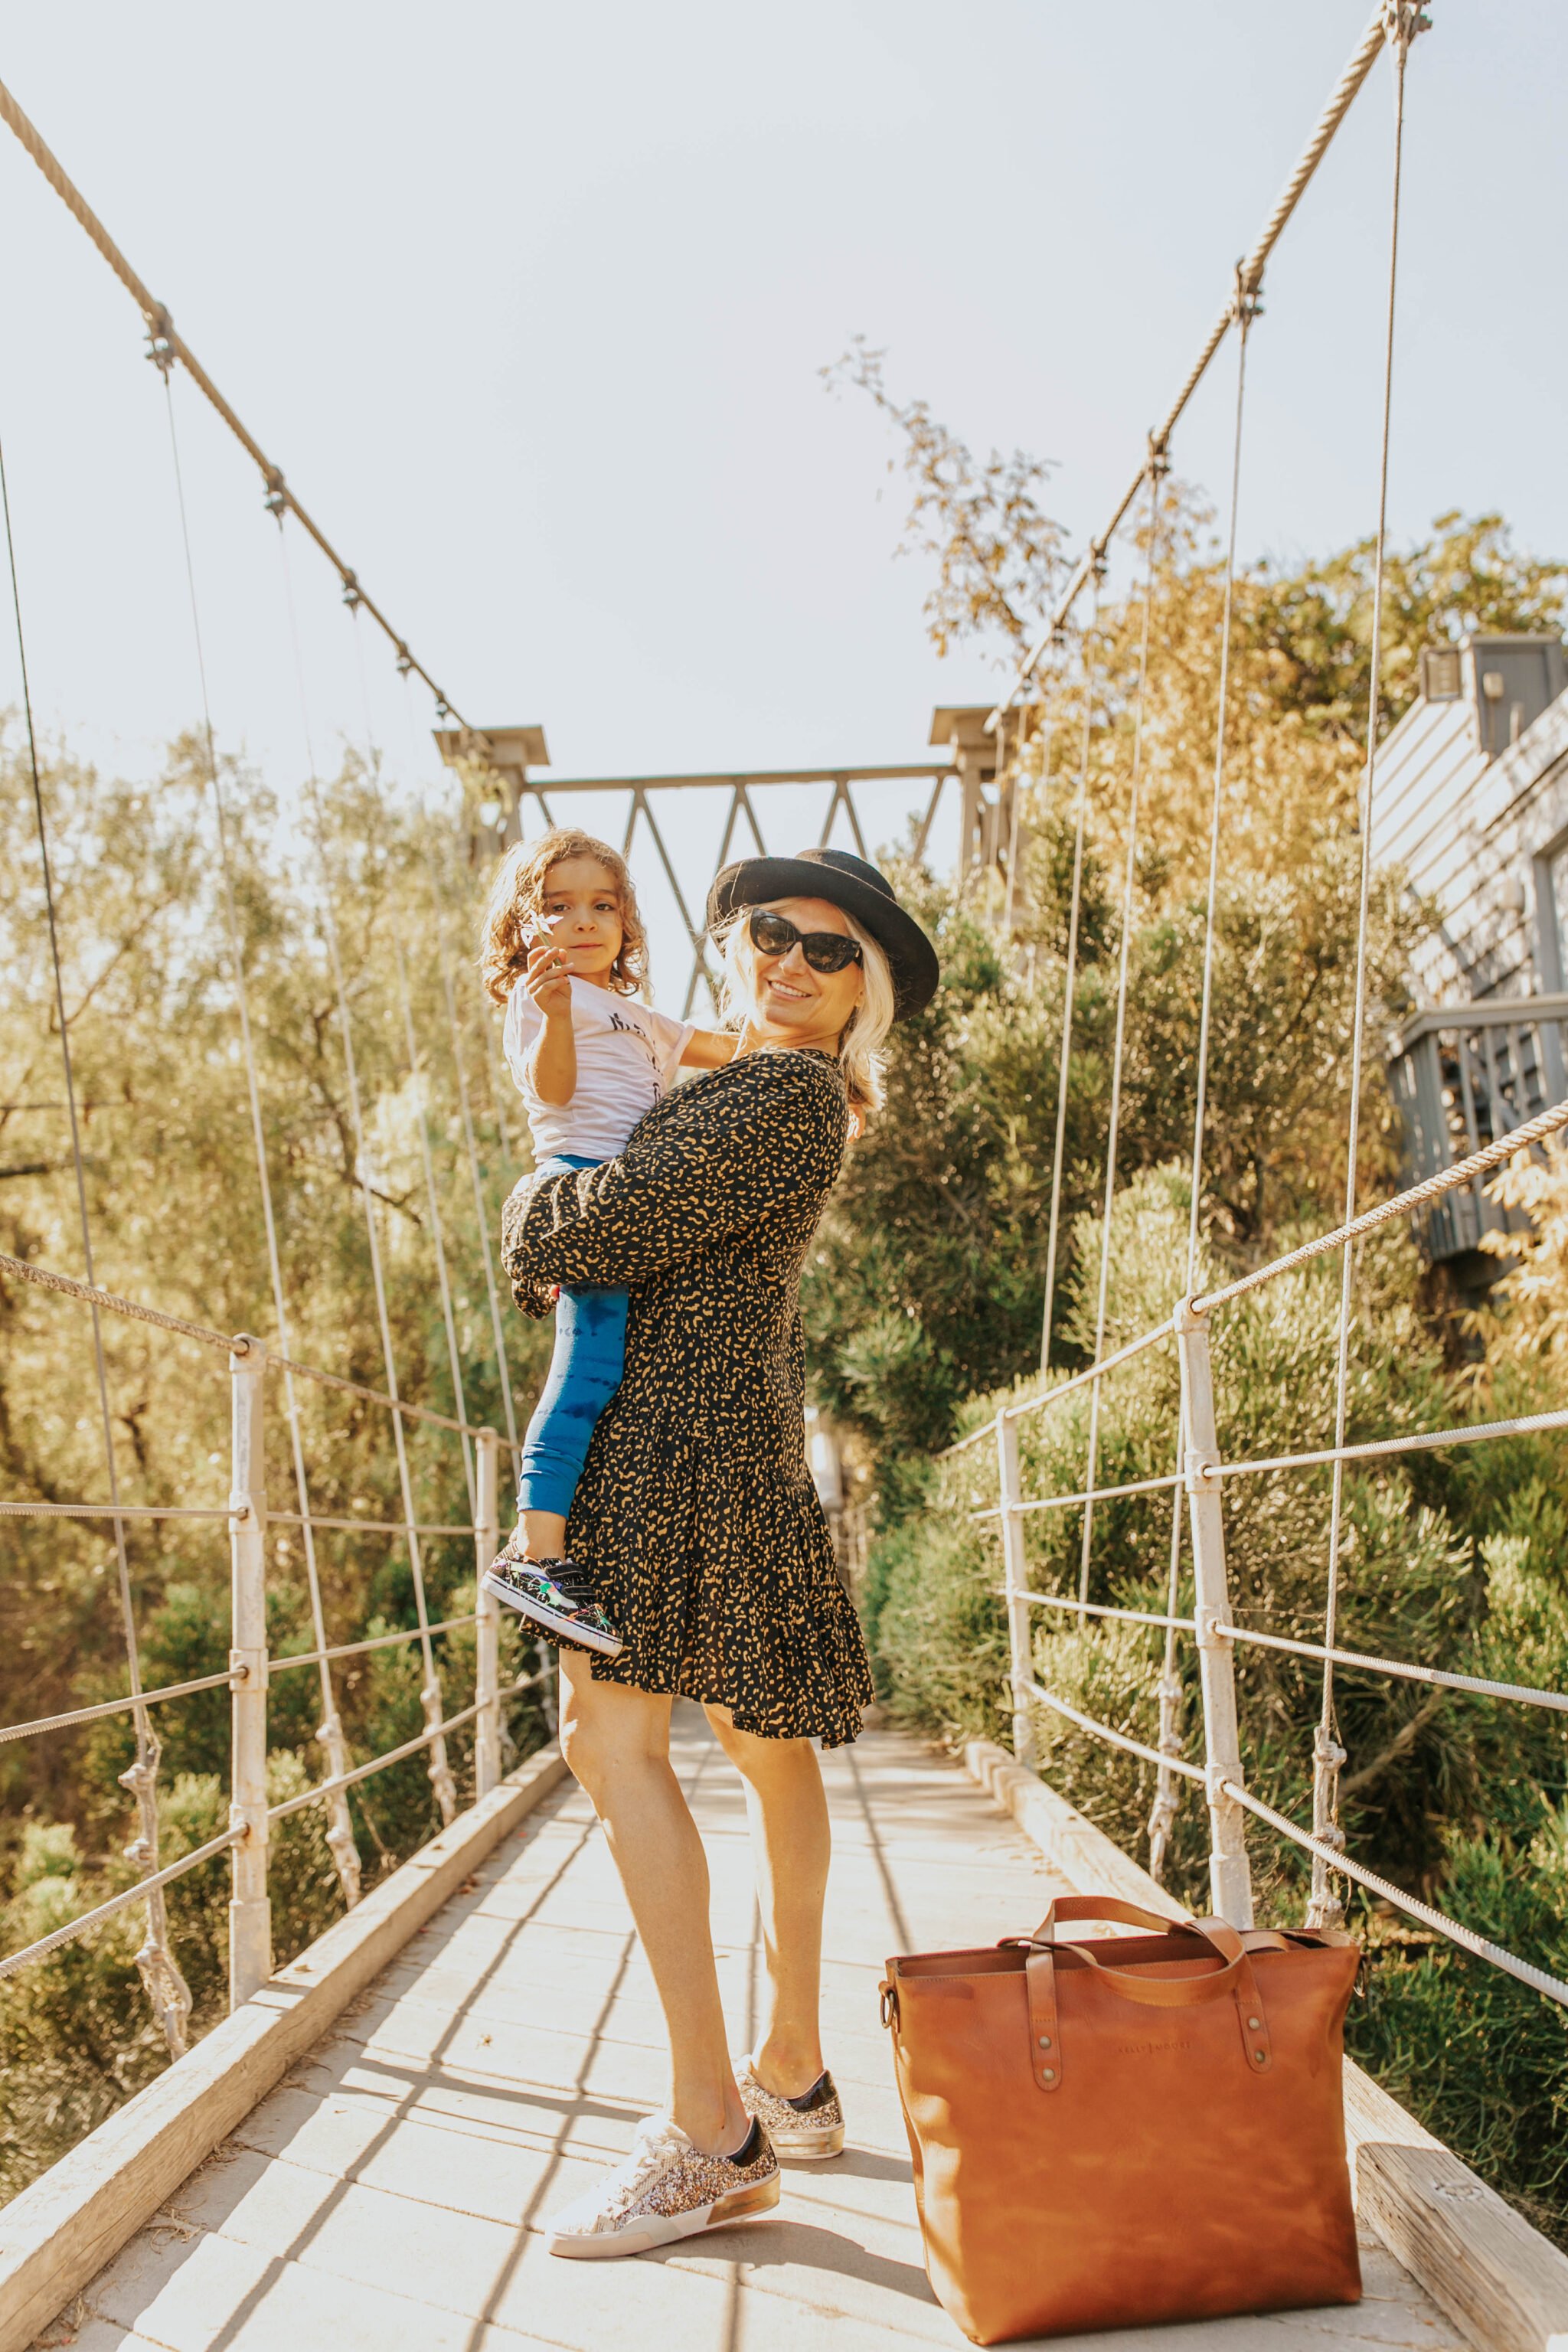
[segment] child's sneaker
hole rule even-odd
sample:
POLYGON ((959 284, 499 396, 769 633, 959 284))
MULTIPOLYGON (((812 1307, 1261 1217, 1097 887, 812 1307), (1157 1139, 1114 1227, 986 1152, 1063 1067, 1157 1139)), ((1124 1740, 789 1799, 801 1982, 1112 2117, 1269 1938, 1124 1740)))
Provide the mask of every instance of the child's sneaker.
POLYGON ((481 1580, 485 1591, 537 1626, 547 1637, 565 1646, 582 1648, 614 1659, 625 1645, 596 1601, 591 1574, 566 1559, 532 1559, 514 1554, 510 1546, 496 1558, 481 1580))

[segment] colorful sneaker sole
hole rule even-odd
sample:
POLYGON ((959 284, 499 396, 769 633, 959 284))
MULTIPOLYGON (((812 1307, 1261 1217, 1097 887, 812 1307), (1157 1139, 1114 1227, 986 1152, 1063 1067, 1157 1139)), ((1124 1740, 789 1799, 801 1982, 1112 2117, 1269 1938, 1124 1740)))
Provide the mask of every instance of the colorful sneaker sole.
POLYGON ((620 2229, 589 2232, 551 2231, 546 2235, 546 2250, 553 2255, 584 2259, 611 2259, 641 2253, 677 2241, 726 2226, 759 2219, 779 2206, 781 2189, 776 2170, 763 2179, 732 2192, 710 2204, 678 2216, 642 2216, 620 2229))
POLYGON ((505 1580, 487 1571, 481 1581, 482 1589, 502 1604, 530 1622, 537 1624, 565 1645, 585 1649, 612 1658, 619 1655, 625 1645, 618 1636, 600 1633, 596 1629, 584 1626, 575 1618, 552 1609, 545 1602, 521 1594, 505 1580))

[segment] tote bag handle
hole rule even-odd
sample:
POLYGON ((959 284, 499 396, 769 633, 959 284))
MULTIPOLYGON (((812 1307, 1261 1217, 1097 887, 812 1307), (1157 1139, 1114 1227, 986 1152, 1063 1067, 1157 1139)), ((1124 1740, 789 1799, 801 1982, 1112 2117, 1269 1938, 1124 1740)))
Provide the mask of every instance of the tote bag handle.
POLYGON ((1106 1965, 1089 1943, 1074 1942, 1068 1948, 1114 1995, 1148 2007, 1189 2008, 1228 1997, 1234 2000, 1244 2056, 1250 2072, 1265 2073, 1272 2063, 1268 2023, 1246 1945, 1238 1932, 1221 1919, 1172 1919, 1108 1895, 1057 1897, 1033 1937, 1006 1940, 1010 1947, 1025 1948, 1032 2075, 1039 2088, 1048 2092, 1059 2088, 1063 2072, 1054 1958, 1058 1920, 1106 1919, 1162 1933, 1187 1933, 1207 1947, 1219 1966, 1196 1977, 1163 1978, 1106 1965))

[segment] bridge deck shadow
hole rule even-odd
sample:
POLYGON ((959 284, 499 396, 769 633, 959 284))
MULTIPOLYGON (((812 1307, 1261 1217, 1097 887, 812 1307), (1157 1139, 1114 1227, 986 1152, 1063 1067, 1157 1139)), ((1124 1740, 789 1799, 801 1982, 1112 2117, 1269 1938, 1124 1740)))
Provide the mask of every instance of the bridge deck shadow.
MULTIPOLYGON (((827 1916, 825 2008, 829 2059, 845 2095, 852 2144, 841 2164, 788 2168, 780 2218, 668 2253, 608 2265, 563 2263, 544 2253, 542 2220, 625 2150, 637 2123, 666 2090, 658 2011, 606 1851, 585 1801, 570 1784, 506 1841, 342 2021, 34 2347, 75 2346, 78 2352, 509 2352, 532 2343, 602 2352, 624 2340, 644 2352, 882 2352, 963 2342, 931 2295, 923 2271, 904 2137, 875 1999, 881 1959, 894 1950, 978 1943, 1032 1927, 1056 1888, 1037 1851, 959 1769, 901 1735, 876 1731, 825 1759, 837 1843, 827 1916)), ((1350 2352, 1350 2347, 1464 2352, 1462 2341, 1379 2243, 1364 2248, 1367 2297, 1359 2308, 1071 2340, 1068 2352, 1350 2352)), ((694 1707, 677 1713, 678 1762, 709 1844, 721 1974, 737 2049, 755 2026, 760 1960, 742 1791, 694 1707)))

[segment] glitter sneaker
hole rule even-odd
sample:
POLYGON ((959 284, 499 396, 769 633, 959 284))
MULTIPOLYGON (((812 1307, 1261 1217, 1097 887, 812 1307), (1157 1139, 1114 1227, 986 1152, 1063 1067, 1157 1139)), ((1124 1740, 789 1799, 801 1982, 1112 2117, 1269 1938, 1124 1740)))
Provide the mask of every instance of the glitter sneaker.
POLYGON ((753 2057, 748 2053, 735 2060, 736 2081, 746 2112, 763 2124, 779 2158, 799 2160, 824 2160, 841 2154, 845 2141, 845 2120, 841 2103, 831 2074, 825 2071, 805 2094, 793 2098, 768 2091, 759 2079, 753 2057))
POLYGON ((531 1559, 513 1554, 510 1546, 498 1556, 481 1580, 483 1589, 500 1602, 533 1623, 549 1638, 565 1646, 579 1647, 612 1658, 620 1654, 624 1643, 597 1602, 590 1575, 565 1559, 531 1559))
POLYGON ((779 2168, 764 2127, 754 2119, 744 2142, 731 2158, 700 2152, 667 2115, 655 2115, 638 2126, 629 2157, 592 2189, 558 2212, 547 2226, 547 2248, 552 2254, 581 2258, 611 2258, 642 2252, 686 2237, 758 2216, 778 2206, 780 2192, 779 2168))

